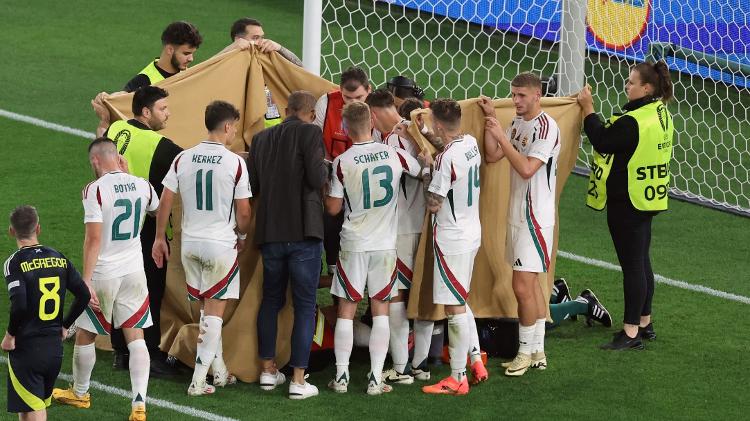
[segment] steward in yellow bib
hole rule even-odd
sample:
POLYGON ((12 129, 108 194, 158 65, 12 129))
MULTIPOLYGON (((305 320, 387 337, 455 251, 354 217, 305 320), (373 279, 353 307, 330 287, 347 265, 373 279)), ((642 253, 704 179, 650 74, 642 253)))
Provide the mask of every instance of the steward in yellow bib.
MULTIPOLYGON (((632 140, 636 141, 635 150, 627 154, 622 154, 621 160, 625 167, 615 167, 615 173, 612 178, 615 195, 625 193, 617 188, 622 187, 616 178, 624 178, 627 190, 627 196, 634 208, 643 211, 661 211, 667 209, 669 182, 670 178, 669 165, 672 154, 673 124, 671 116, 663 102, 658 99, 649 97, 634 101, 626 105, 626 113, 613 115, 605 124, 606 129, 610 127, 619 119, 626 116, 635 120, 637 133, 627 133, 632 128, 625 124, 620 125, 628 130, 622 130, 625 140, 618 145, 627 148, 632 148, 632 140)), ((607 203, 608 191, 607 187, 615 160, 618 156, 613 153, 599 153, 595 147, 588 188, 587 205, 596 210, 603 210, 607 203)), ((606 151, 611 150, 605 145, 600 145, 599 150, 606 151)))
POLYGON ((656 336, 651 319, 651 307, 654 291, 654 277, 649 255, 652 217, 660 211, 667 210, 674 128, 671 116, 665 105, 672 97, 672 85, 668 68, 664 62, 651 63, 643 62, 632 68, 625 87, 628 103, 623 107, 624 113, 613 116, 605 123, 594 111, 591 92, 587 87, 579 94, 578 101, 584 111, 584 130, 595 150, 587 193, 587 206, 600 211, 607 207, 607 220, 609 229, 623 274, 625 306, 623 330, 616 335, 612 342, 603 345, 602 349, 644 349, 643 339, 653 340, 656 336))
MULTIPOLYGON (((175 158, 183 149, 157 132, 165 128, 169 113, 167 99, 168 93, 159 87, 146 86, 137 90, 133 96, 132 109, 135 118, 130 120, 117 120, 105 131, 105 136, 116 143, 118 152, 127 160, 129 173, 148 180, 160 196, 163 189, 162 181, 175 158)), ((150 309, 154 323, 152 327, 144 329, 144 335, 151 359, 151 372, 156 375, 170 374, 171 370, 164 364, 165 356, 159 349, 161 337, 160 328, 160 310, 166 283, 166 265, 162 268, 157 268, 151 255, 151 249, 154 243, 156 227, 155 218, 147 216, 144 220, 140 236, 142 245, 144 266, 150 300, 150 309)), ((120 330, 113 330, 111 334, 112 345, 115 351, 115 368, 126 367, 128 355, 127 347, 120 330)), ((166 234, 171 238, 171 227, 166 234)))
MULTIPOLYGON (((162 33, 161 38, 163 47, 160 56, 149 63, 139 73, 126 83, 123 89, 124 92, 133 92, 142 87, 155 84, 180 72, 187 69, 189 65, 194 59, 194 54, 202 42, 202 37, 195 26, 189 22, 179 21, 168 25, 162 33)), ((105 130, 109 127, 110 121, 109 112, 102 100, 110 94, 102 92, 92 101, 92 105, 100 120, 97 130, 97 136, 102 136, 105 130)))

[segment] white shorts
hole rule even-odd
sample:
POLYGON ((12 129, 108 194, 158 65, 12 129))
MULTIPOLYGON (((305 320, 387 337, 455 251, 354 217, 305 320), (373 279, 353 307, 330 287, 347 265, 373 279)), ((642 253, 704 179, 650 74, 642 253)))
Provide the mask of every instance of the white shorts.
POLYGON ((388 301, 397 294, 398 290, 395 286, 396 280, 396 250, 389 250, 365 252, 350 252, 341 250, 339 254, 335 278, 331 288, 331 294, 358 303, 362 298, 366 287, 371 298, 383 301, 388 301))
POLYGON ((533 228, 508 225, 506 237, 506 259, 514 271, 541 273, 545 273, 549 270, 550 258, 552 254, 552 250, 554 231, 554 227, 540 228, 533 228))
POLYGON ((396 264, 397 274, 397 287, 399 290, 404 289, 408 290, 411 287, 413 275, 414 261, 418 245, 419 245, 420 233, 414 234, 401 234, 397 235, 397 260, 396 264))
POLYGON ((181 258, 185 273, 189 301, 196 301, 208 298, 217 299, 239 299, 239 292, 240 276, 236 249, 220 243, 207 241, 182 241, 181 258))
POLYGON ((435 304, 454 305, 465 305, 469 293, 474 262, 478 249, 466 253, 455 255, 443 255, 435 242, 433 241, 435 259, 433 277, 433 301, 435 304))
POLYGON ((117 278, 109 279, 92 279, 92 286, 99 300, 101 312, 94 311, 89 305, 75 322, 76 326, 89 332, 101 335, 108 335, 114 324, 114 328, 146 328, 153 325, 149 305, 149 299, 145 272, 141 270, 117 278))

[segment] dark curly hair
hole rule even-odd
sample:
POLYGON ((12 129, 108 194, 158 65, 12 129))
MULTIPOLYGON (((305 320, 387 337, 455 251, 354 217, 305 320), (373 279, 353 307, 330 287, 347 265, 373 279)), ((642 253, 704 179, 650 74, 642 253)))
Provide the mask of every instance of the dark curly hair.
POLYGON ((199 48, 203 40, 203 39, 198 30, 193 24, 185 21, 178 21, 169 24, 162 33, 161 40, 163 45, 180 45, 187 44, 195 48, 199 48))

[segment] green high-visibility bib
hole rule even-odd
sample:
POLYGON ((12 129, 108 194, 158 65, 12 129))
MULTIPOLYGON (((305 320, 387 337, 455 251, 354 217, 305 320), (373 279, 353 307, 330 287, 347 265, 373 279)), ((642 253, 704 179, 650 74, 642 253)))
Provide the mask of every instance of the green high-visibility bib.
POLYGON ((156 64, 157 60, 154 60, 147 65, 144 69, 139 72, 139 74, 142 74, 148 77, 151 85, 152 85, 160 81, 165 79, 161 72, 157 69, 156 64))
MULTIPOLYGON (((127 161, 130 174, 149 180, 150 169, 155 151, 163 136, 152 130, 148 130, 137 127, 124 120, 118 120, 111 124, 107 131, 107 137, 115 142, 117 146, 118 153, 124 157, 127 161)), ((167 238, 171 240, 173 236, 171 217, 167 225, 166 232, 167 238)))
MULTIPOLYGON (((630 201, 636 209, 644 211, 661 211, 667 209, 670 177, 669 164, 671 159, 674 130, 671 115, 662 101, 656 101, 619 116, 613 116, 605 123, 608 127, 624 115, 632 116, 638 123, 639 139, 637 147, 627 166, 628 190, 630 201)), ((589 186, 586 203, 590 207, 597 210, 603 210, 607 201, 606 182, 611 170, 614 155, 594 153, 589 180, 589 186)))

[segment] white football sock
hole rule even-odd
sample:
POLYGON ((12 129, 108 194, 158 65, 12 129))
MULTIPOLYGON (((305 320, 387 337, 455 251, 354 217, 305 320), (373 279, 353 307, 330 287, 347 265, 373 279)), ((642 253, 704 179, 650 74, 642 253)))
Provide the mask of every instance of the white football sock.
POLYGON ((374 316, 372 320, 373 324, 370 338, 369 347, 371 366, 371 373, 378 384, 382 381, 382 373, 385 360, 388 350, 390 333, 388 316, 374 316))
POLYGON ((469 343, 469 333, 468 318, 465 312, 461 314, 448 315, 448 326, 449 348, 451 374, 456 380, 461 381, 466 377, 466 357, 468 353, 469 343))
POLYGON ((467 320, 469 331, 469 354, 472 364, 481 359, 481 353, 476 322, 473 313, 468 305, 465 306, 466 310, 467 320))
POLYGON ((75 345, 73 353, 73 374, 74 382, 73 387, 74 393, 80 397, 86 394, 89 388, 91 374, 96 361, 95 343, 92 343, 88 345, 75 345))
POLYGON ((521 353, 529 355, 532 353, 535 332, 536 328, 536 324, 528 326, 524 326, 519 323, 519 348, 518 353, 521 353))
POLYGON ((544 352, 544 342, 546 326, 546 319, 538 319, 535 324, 534 341, 534 345, 531 351, 535 353, 540 352, 544 352))
MULTIPOLYGON (((223 359, 223 343, 222 336, 220 330, 220 333, 214 358, 211 364, 211 370, 214 375, 227 373, 227 369, 225 363, 223 359)), ((204 310, 201 310, 200 322, 203 323, 204 319, 204 310)))
POLYGON ((412 367, 415 368, 420 366, 427 359, 431 343, 434 325, 434 321, 422 320, 414 320, 414 352, 412 362, 412 367))
POLYGON ((211 364, 211 369, 214 375, 228 373, 228 370, 223 359, 223 342, 222 337, 220 331, 218 340, 217 347, 215 351, 215 356, 211 364))
POLYGON ((391 358, 393 362, 393 368, 400 373, 404 372, 408 359, 408 346, 409 324, 406 314, 406 307, 404 302, 390 303, 389 310, 390 346, 391 358))
POLYGON ((146 403, 147 390, 150 368, 150 356, 144 339, 139 339, 131 342, 127 345, 129 352, 129 368, 132 392, 132 405, 142 404, 146 403))
POLYGON ((346 378, 349 379, 349 361, 352 350, 353 342, 353 320, 338 318, 336 323, 334 335, 334 350, 336 361, 336 377, 337 381, 343 374, 346 374, 346 378))
POLYGON ((222 319, 216 316, 204 316, 203 321, 198 328, 204 333, 199 332, 198 339, 196 357, 196 362, 192 380, 195 384, 203 384, 206 380, 206 376, 213 360, 220 335, 221 335, 222 319))

